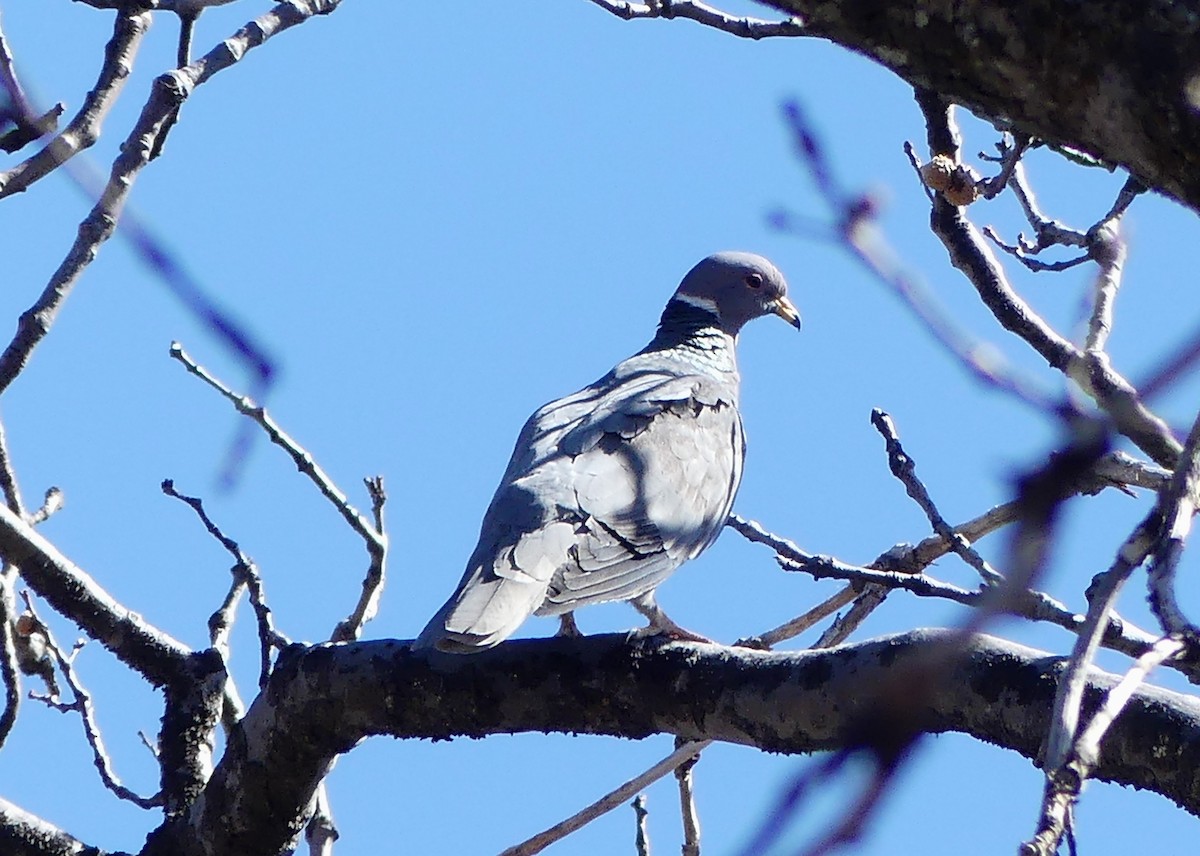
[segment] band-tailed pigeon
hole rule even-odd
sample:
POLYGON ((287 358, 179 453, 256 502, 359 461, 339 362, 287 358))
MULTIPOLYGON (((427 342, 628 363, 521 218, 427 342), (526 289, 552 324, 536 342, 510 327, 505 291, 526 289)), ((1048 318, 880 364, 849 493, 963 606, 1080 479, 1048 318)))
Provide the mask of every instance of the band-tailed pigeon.
POLYGON ((581 605, 627 599, 650 620, 645 632, 700 639, 672 622, 655 603, 654 590, 682 563, 700 554, 715 540, 727 519, 741 478, 745 445, 738 405, 739 379, 735 357, 736 336, 745 322, 773 312, 799 328, 799 314, 788 299, 783 274, 764 257, 727 251, 702 260, 687 274, 666 306, 653 341, 584 390, 544 405, 524 425, 506 471, 483 519, 479 541, 455 592, 419 635, 414 647, 464 653, 488 650, 511 635, 530 614, 561 616, 563 632, 575 631, 571 612, 581 605))

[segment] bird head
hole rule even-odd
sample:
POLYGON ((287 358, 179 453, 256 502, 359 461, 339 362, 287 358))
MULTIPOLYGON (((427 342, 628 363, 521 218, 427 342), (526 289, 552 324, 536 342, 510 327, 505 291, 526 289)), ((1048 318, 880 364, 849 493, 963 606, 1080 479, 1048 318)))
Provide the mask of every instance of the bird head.
POLYGON ((715 315, 722 330, 735 337, 746 322, 765 315, 776 314, 798 329, 801 325, 800 314, 787 296, 787 283, 782 273, 767 259, 756 254, 741 252, 721 252, 703 259, 687 273, 673 297, 715 315))

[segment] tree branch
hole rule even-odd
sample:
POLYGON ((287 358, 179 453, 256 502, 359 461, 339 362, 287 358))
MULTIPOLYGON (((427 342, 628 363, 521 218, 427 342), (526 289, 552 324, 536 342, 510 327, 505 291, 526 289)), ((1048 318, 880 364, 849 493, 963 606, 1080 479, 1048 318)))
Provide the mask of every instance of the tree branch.
POLYGON ((132 71, 133 61, 151 21, 150 13, 125 2, 116 17, 113 36, 105 48, 105 57, 96 85, 89 92, 77 114, 62 131, 33 156, 9 170, 0 174, 0 199, 25 190, 32 184, 52 172, 76 154, 92 146, 99 139, 104 118, 119 96, 132 71))
POLYGON ((60 553, 57 548, 4 505, 0 503, 0 552, 8 562, 19 565, 22 579, 55 609, 156 686, 163 686, 178 673, 184 660, 190 653, 188 648, 120 604, 85 572, 60 553))
MULTIPOLYGON (((273 854, 296 834, 314 790, 335 759, 370 734, 429 739, 530 731, 617 735, 636 739, 664 731, 691 740, 723 740, 777 752, 802 753, 862 744, 863 726, 897 707, 889 692, 913 692, 912 670, 926 671, 932 657, 942 657, 948 668, 934 681, 922 680, 923 697, 904 706, 919 713, 921 731, 958 731, 1034 758, 1047 727, 1061 658, 981 634, 960 651, 961 634, 944 631, 915 631, 898 636, 818 651, 774 653, 699 644, 629 641, 625 635, 514 641, 472 657, 414 654, 407 643, 393 640, 290 648, 282 655, 266 691, 255 701, 202 794, 181 824, 156 830, 147 852, 186 855, 205 853, 273 854)), ((1135 693, 1110 732, 1094 776, 1155 791, 1192 813, 1200 814, 1200 702, 1181 694, 1146 687, 1135 693)), ((1092 711, 1118 678, 1091 669, 1084 706, 1092 711)))
POLYGON ((0 851, 7 856, 127 856, 127 854, 113 854, 85 844, 46 821, 29 813, 0 797, 0 851))
POLYGON ((981 115, 1030 136, 1126 167, 1145 184, 1200 210, 1200 118, 1195 109, 1195 69, 1200 66, 1200 3, 1151 0, 1131 6, 1123 0, 1092 0, 1088 3, 1064 4, 1048 0, 1019 0, 1001 5, 983 0, 946 3, 939 0, 910 0, 904 3, 847 3, 842 0, 766 0, 767 4, 802 19, 806 31, 870 57, 915 86, 926 88, 981 115))

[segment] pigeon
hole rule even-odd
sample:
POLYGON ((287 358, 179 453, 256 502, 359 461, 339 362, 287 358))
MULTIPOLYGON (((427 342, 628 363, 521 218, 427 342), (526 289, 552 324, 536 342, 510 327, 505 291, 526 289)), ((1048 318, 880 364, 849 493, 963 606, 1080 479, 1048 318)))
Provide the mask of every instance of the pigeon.
POLYGON ((780 271, 761 255, 726 251, 703 259, 688 272, 664 309, 653 341, 594 383, 535 411, 522 429, 506 471, 484 517, 479 538, 458 587, 417 638, 414 648, 467 654, 492 648, 510 636, 531 614, 560 616, 560 634, 578 635, 572 612, 582 605, 627 600, 650 621, 639 633, 708 642, 674 623, 655 602, 654 590, 683 563, 699 555, 716 540, 730 513, 742 475, 745 441, 738 405, 739 379, 735 356, 735 341, 745 322, 773 313, 799 329, 801 321, 780 271))

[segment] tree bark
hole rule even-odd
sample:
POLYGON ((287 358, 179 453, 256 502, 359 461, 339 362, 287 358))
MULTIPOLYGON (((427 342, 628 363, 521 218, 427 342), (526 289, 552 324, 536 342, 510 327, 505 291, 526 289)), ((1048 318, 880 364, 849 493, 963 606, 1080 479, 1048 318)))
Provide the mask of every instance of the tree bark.
POLYGON ((1200 99, 1200 2, 1100 0, 1018 0, 1002 3, 980 0, 765 0, 768 4, 800 17, 809 32, 876 60, 913 85, 928 88, 988 119, 1010 121, 1016 130, 1124 167, 1146 185, 1200 210, 1200 116, 1195 105, 1200 99))
MULTIPOLYGON (((146 853, 274 855, 294 834, 315 787, 336 757, 370 735, 435 739, 531 731, 610 735, 637 738, 664 732, 692 739, 717 739, 789 754, 857 747, 884 760, 903 752, 920 733, 961 732, 1035 758, 1048 721, 1062 659, 994 637, 978 636, 968 642, 950 631, 914 631, 902 635, 825 650, 779 653, 683 643, 664 644, 616 635, 517 641, 476 656, 413 654, 405 642, 389 640, 288 649, 264 690, 229 740, 226 753, 190 814, 154 833, 146 853)), ((1156 791, 1193 814, 1200 814, 1200 702, 1186 695, 1144 687, 1113 726, 1095 774, 1098 778, 1156 791)), ((1084 709, 1093 710, 1116 677, 1092 670, 1084 709)))

